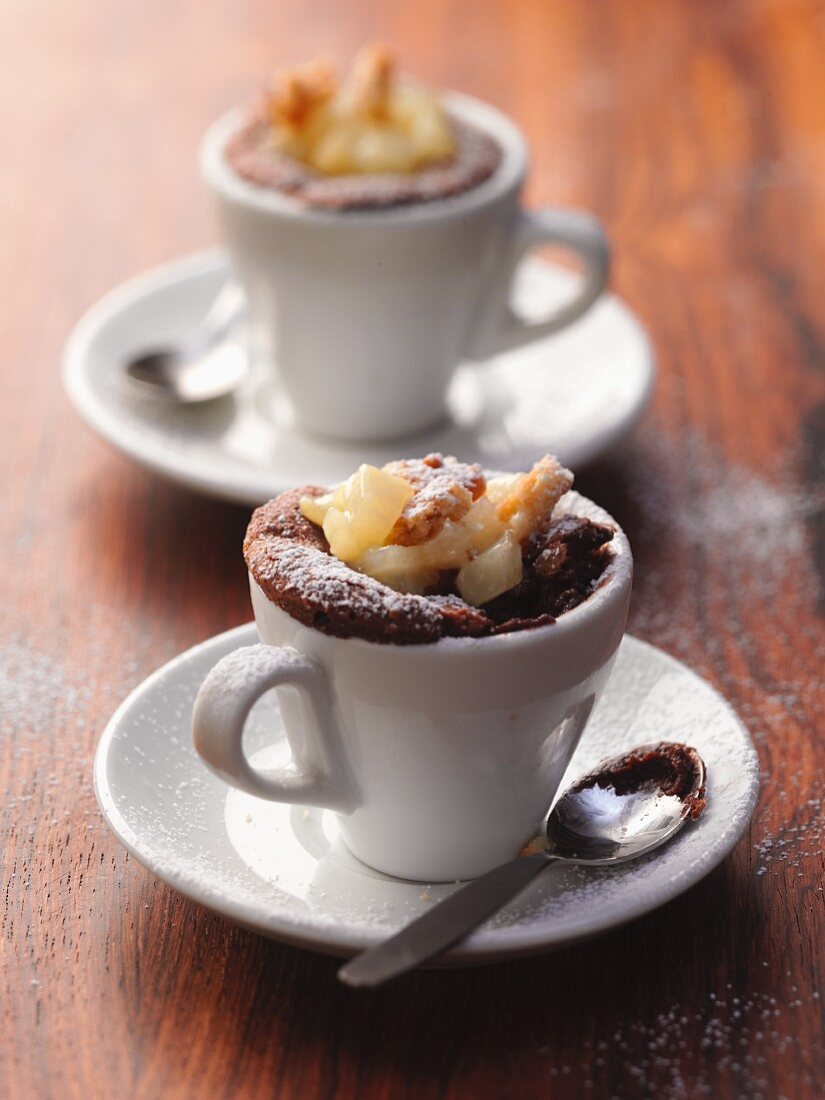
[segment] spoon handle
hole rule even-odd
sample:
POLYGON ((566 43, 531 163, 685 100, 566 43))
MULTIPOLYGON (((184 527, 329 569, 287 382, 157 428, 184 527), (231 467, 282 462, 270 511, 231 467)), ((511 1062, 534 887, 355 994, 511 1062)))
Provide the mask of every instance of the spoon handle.
POLYGON ((462 938, 524 888, 553 857, 543 851, 503 864, 460 888, 387 940, 365 951, 339 969, 337 977, 350 986, 376 986, 413 968, 438 954, 462 938))
POLYGON ((245 313, 246 303, 245 296, 240 286, 235 282, 230 280, 224 284, 212 304, 200 327, 200 331, 206 333, 211 341, 216 341, 226 336, 236 322, 245 313))

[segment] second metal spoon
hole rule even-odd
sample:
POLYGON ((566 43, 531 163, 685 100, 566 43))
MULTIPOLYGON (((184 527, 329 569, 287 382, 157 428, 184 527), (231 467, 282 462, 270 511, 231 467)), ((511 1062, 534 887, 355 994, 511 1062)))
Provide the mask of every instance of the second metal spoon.
POLYGON ((193 404, 215 399, 234 390, 248 374, 247 356, 241 347, 229 338, 231 330, 244 313, 245 299, 238 285, 230 282, 223 287, 203 321, 188 337, 177 345, 148 349, 133 356, 123 364, 124 378, 136 392, 176 404, 193 404))

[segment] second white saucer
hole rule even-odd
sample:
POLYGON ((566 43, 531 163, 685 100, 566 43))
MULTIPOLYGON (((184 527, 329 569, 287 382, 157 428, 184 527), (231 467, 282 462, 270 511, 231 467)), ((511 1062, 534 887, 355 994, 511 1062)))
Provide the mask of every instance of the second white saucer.
MULTIPOLYGON (((110 444, 161 475, 208 494, 255 506, 286 488, 305 483, 332 484, 347 476, 361 461, 380 465, 401 455, 441 451, 495 469, 525 469, 548 450, 576 470, 597 457, 632 431, 651 397, 655 372, 652 348, 642 325, 619 299, 608 294, 581 320, 561 333, 479 365, 460 368, 448 399, 452 417, 432 433, 386 444, 348 445, 312 436, 295 427, 289 405, 272 380, 259 371, 233 396, 199 407, 170 407, 130 394, 121 383, 119 363, 139 349, 178 340, 197 326, 229 274, 224 253, 217 251, 178 261, 128 282, 101 299, 78 323, 66 347, 63 378, 69 395, 83 419, 110 444)), ((516 308, 527 316, 568 295, 571 276, 561 268, 535 259, 523 265, 516 291, 516 308)))

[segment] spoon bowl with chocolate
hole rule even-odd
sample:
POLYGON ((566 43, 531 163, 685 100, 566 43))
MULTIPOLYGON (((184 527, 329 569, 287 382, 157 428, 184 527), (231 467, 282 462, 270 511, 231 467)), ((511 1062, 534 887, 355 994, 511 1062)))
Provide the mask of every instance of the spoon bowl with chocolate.
POLYGON ((459 890, 386 941, 354 958, 339 970, 339 979, 352 986, 377 986, 412 969, 450 947, 516 895, 550 863, 566 863, 602 867, 624 863, 651 852, 671 839, 690 820, 697 820, 706 805, 706 770, 703 760, 693 748, 683 744, 662 742, 644 746, 604 762, 562 794, 548 818, 544 836, 533 842, 519 858, 497 868, 459 890))

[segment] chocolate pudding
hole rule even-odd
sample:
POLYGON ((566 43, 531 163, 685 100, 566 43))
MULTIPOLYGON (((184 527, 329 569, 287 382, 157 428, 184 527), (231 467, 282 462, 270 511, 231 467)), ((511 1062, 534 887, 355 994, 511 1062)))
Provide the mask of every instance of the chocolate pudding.
POLYGON ((499 145, 479 128, 451 117, 432 91, 398 80, 387 52, 378 46, 361 51, 348 81, 340 84, 333 67, 321 61, 278 74, 226 145, 225 157, 234 171, 252 184, 284 193, 309 206, 334 210, 380 209, 447 198, 474 188, 492 175, 502 159, 499 145))
POLYGON ((634 793, 646 786, 654 785, 663 795, 675 797, 684 802, 691 820, 698 820, 706 806, 705 766, 697 751, 691 746, 678 743, 660 742, 653 745, 631 751, 617 761, 613 761, 605 770, 586 776, 573 787, 572 791, 581 791, 592 787, 611 788, 619 795, 634 793))
POLYGON ((271 602, 305 625, 338 637, 404 645, 431 643, 445 637, 481 637, 547 626, 586 600, 611 574, 613 528, 576 513, 573 498, 566 498, 573 476, 548 455, 526 474, 487 478, 480 466, 463 464, 436 454, 422 459, 391 463, 380 470, 365 466, 335 491, 309 486, 285 492, 254 512, 245 537, 244 554, 252 578, 271 602))

